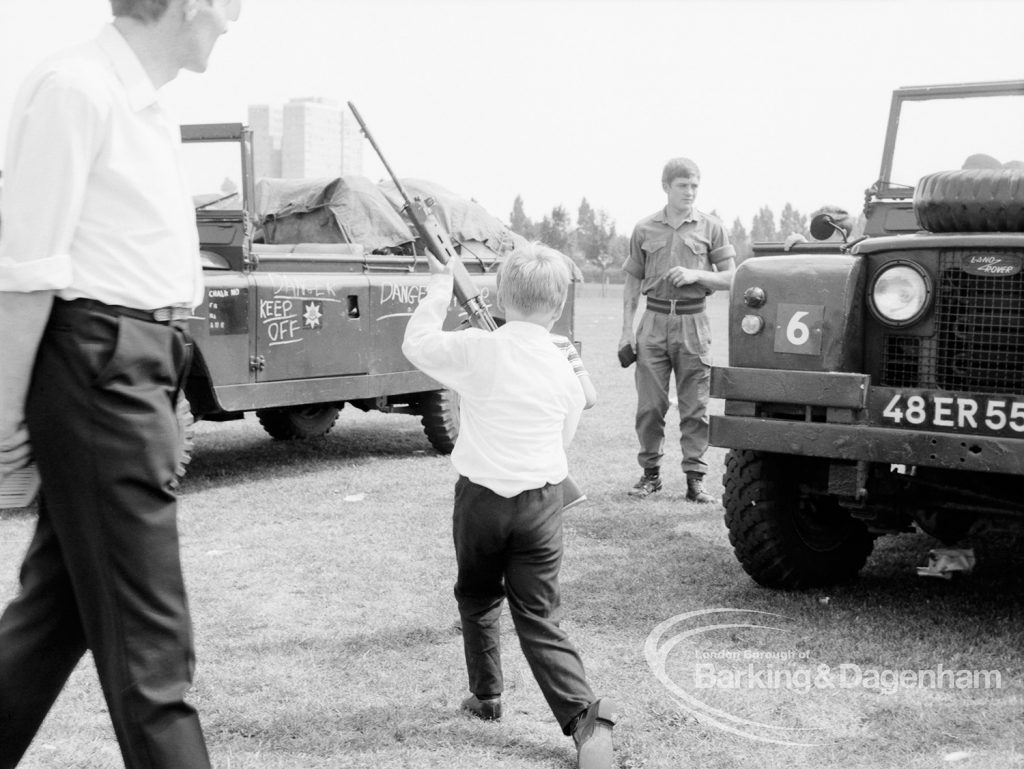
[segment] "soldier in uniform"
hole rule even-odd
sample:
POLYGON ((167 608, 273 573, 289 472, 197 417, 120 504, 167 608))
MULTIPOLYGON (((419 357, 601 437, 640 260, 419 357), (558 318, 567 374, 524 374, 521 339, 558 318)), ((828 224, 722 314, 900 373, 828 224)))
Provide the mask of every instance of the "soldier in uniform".
POLYGON ((628 257, 622 268, 625 274, 623 330, 619 348, 631 347, 636 356, 636 381, 637 395, 636 430, 640 445, 638 461, 644 473, 628 494, 640 500, 663 488, 659 469, 663 455, 665 418, 669 405, 670 376, 674 373, 677 392, 683 469, 687 482, 686 500, 707 505, 718 501, 704 490, 703 480, 708 467, 704 457, 708 444, 707 402, 709 398, 711 331, 705 308, 706 295, 731 287, 735 253, 721 221, 694 208, 701 175, 697 165, 689 158, 673 158, 663 168, 662 184, 667 200, 665 207, 640 221, 633 230, 628 257), (634 333, 634 323, 641 294, 646 297, 646 308, 634 333))

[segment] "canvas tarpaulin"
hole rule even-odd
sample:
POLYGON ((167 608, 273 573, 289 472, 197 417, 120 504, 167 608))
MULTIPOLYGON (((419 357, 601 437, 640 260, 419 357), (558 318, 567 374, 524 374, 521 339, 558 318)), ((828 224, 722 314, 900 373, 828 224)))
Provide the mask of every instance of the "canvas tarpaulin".
MULTIPOLYGON (((331 178, 309 179, 287 179, 265 178, 258 181, 256 187, 256 206, 265 242, 271 244, 306 243, 359 243, 369 252, 400 248, 418 240, 413 223, 401 213, 405 202, 392 181, 375 184, 362 175, 331 178)), ((454 242, 462 246, 464 258, 477 258, 488 261, 526 246, 527 240, 512 231, 477 202, 458 195, 435 183, 417 179, 404 179, 401 184, 410 197, 433 201, 431 211, 454 242)), ((565 257, 575 280, 582 280, 582 275, 571 259, 565 257)))
MULTIPOLYGON (((511 231, 499 220, 486 211, 479 203, 453 193, 441 186, 432 182, 418 179, 404 179, 401 184, 410 197, 434 201, 432 211, 441 225, 449 234, 455 242, 478 241, 497 253, 513 250, 515 245, 511 231)), ((379 187, 395 207, 400 210, 405 203, 392 181, 381 182, 379 187)))
POLYGON ((381 190, 367 178, 359 176, 310 179, 287 179, 265 178, 258 181, 256 187, 256 210, 267 243, 325 243, 338 242, 362 244, 368 252, 398 247, 413 240, 415 236, 381 190))

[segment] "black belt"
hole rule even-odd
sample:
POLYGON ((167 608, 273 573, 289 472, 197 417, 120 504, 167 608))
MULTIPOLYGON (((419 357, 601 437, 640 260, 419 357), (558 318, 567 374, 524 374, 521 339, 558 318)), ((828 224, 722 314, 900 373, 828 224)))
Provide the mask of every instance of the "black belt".
POLYGON ((67 306, 83 308, 113 316, 123 316, 149 322, 165 324, 189 319, 193 316, 191 307, 175 305, 148 310, 139 309, 116 305, 112 305, 88 298, 79 298, 72 300, 65 300, 57 299, 56 301, 67 306))
POLYGON ((693 314, 699 313, 704 311, 706 307, 706 303, 705 298, 683 299, 665 300, 647 297, 647 309, 657 313, 674 315, 693 314))

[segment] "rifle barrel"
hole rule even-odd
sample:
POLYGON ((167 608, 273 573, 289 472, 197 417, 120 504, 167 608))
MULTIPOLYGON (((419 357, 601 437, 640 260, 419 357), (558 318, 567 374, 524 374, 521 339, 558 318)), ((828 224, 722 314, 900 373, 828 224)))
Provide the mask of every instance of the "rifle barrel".
POLYGON ((387 161, 382 151, 376 142, 361 115, 355 105, 349 100, 347 104, 355 117, 364 135, 369 142, 384 166, 405 202, 407 206, 411 207, 412 202, 398 178, 387 161))

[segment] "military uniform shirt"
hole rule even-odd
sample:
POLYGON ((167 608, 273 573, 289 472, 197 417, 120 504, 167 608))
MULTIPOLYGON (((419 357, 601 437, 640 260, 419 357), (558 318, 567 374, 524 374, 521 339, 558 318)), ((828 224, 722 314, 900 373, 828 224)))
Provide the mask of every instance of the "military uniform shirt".
POLYGON ((634 229, 630 242, 630 253, 623 266, 623 271, 641 281, 641 294, 663 300, 703 298, 708 292, 703 286, 696 284, 677 287, 666 279, 669 269, 675 266, 712 272, 713 267, 735 257, 735 250, 730 243, 722 222, 715 217, 693 209, 691 215, 675 229, 669 224, 665 209, 640 221, 634 229))

